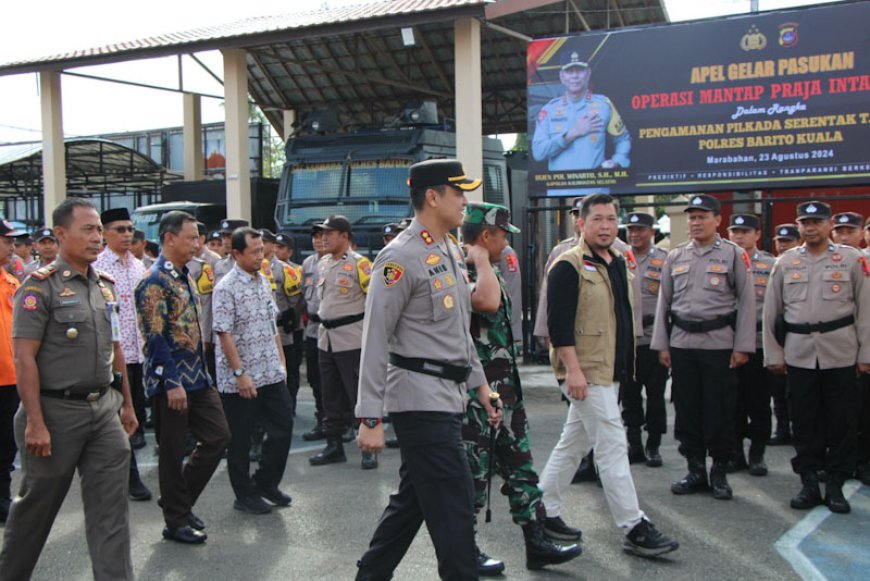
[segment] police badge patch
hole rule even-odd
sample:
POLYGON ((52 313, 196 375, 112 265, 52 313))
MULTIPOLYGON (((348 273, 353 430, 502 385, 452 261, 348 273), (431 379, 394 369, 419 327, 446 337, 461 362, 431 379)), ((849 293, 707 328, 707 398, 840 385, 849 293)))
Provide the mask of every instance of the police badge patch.
POLYGON ((383 278, 385 286, 389 287, 399 282, 404 273, 404 267, 396 262, 387 262, 383 268, 383 278))

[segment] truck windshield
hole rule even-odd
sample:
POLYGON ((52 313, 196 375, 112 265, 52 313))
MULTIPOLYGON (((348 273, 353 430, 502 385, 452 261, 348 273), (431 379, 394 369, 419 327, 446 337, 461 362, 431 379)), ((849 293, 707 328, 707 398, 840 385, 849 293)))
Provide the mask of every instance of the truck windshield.
POLYGON ((347 166, 347 175, 344 174, 344 164, 333 162, 295 165, 291 170, 289 202, 285 219, 286 225, 306 225, 321 221, 331 214, 343 214, 354 224, 378 224, 400 220, 409 214, 409 199, 407 182, 408 168, 412 163, 407 160, 375 160, 371 161, 352 161, 347 166))

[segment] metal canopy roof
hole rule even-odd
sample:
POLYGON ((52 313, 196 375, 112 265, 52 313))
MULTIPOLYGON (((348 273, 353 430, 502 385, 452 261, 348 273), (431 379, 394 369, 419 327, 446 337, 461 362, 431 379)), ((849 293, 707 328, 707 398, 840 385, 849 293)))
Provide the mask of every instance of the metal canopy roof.
POLYGON ((455 118, 453 24, 459 18, 478 18, 483 24, 481 36, 483 127, 486 134, 526 131, 526 40, 591 30, 666 22, 661 0, 408 0, 388 0, 348 7, 279 16, 247 19, 230 24, 165 35, 29 61, 0 64, 0 75, 115 62, 220 48, 243 48, 248 50, 249 93, 278 131, 283 131, 282 109, 295 109, 301 115, 313 110, 334 109, 345 129, 381 125, 385 119, 397 115, 406 102, 423 99, 436 99, 442 117, 455 118), (416 45, 405 48, 401 36, 402 27, 413 27, 416 45))
MULTIPOLYGON (((111 141, 99 139, 72 139, 65 142, 67 189, 70 193, 107 191, 116 192, 152 190, 170 181, 181 179, 181 175, 170 171, 135 150, 111 141)), ((42 191, 42 144, 24 144, 0 147, 0 196, 18 196, 42 191)))

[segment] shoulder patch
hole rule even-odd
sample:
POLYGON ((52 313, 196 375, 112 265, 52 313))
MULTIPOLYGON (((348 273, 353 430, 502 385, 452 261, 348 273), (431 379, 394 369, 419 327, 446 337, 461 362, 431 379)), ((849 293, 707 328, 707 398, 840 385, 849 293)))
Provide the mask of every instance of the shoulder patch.
POLYGON ((629 269, 634 270, 637 268, 637 263, 632 250, 628 249, 624 254, 629 269))
POLYGON ((863 273, 865 277, 870 277, 870 264, 869 264, 866 256, 862 255, 859 259, 859 262, 861 266, 863 273))
POLYGON ((397 262, 390 261, 384 264, 382 275, 385 286, 389 287, 398 283, 403 276, 405 270, 403 266, 397 262))
POLYGON ((58 271, 56 267, 53 263, 35 270, 31 275, 38 280, 44 280, 58 271))

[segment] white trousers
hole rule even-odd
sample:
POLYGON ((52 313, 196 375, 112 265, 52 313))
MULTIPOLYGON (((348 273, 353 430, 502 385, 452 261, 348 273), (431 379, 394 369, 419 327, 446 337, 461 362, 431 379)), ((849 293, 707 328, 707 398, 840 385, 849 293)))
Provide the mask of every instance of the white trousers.
POLYGON ((621 528, 630 530, 646 516, 640 509, 628 459, 626 436, 618 403, 619 382, 609 385, 589 385, 586 401, 575 400, 569 396, 571 403, 559 442, 555 446, 541 475, 540 486, 543 491, 543 500, 548 518, 560 515, 563 497, 582 459, 592 447, 607 502, 616 525, 621 528))

